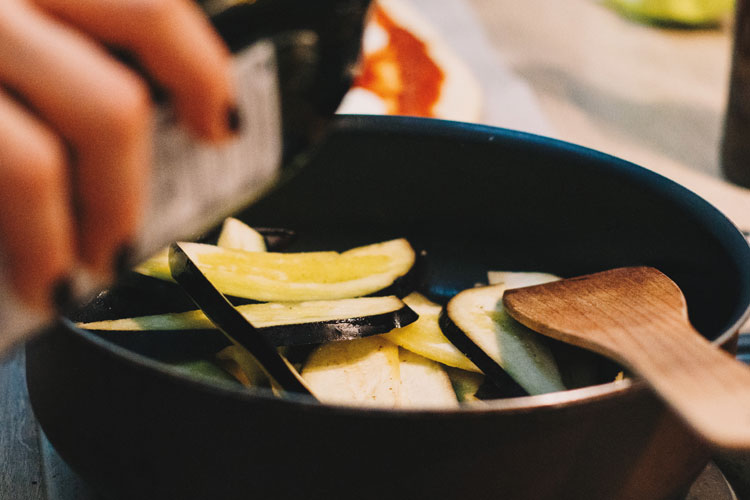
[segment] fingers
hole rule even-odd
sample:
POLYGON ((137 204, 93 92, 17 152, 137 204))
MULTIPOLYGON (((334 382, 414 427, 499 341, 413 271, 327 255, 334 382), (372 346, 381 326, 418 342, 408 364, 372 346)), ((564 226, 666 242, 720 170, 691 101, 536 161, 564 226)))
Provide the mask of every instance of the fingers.
POLYGON ((234 99, 230 76, 230 58, 227 50, 195 3, 189 0, 75 0, 35 0, 43 8, 106 43, 123 47, 135 52, 150 74, 171 91, 179 114, 200 136, 216 140, 227 138, 232 134, 231 114, 234 108, 234 99))
POLYGON ((111 277, 113 268, 112 256, 135 236, 143 201, 150 155, 151 108, 148 90, 138 78, 87 39, 21 5, 15 8, 5 8, 0 15, 0 80, 24 96, 39 116, 64 138, 73 151, 75 167, 72 177, 78 229, 79 252, 82 262, 106 279, 111 277))
POLYGON ((13 284, 24 300, 40 309, 49 309, 51 298, 49 292, 62 279, 70 273, 74 260, 74 242, 72 236, 72 219, 68 204, 66 155, 64 148, 55 135, 40 122, 13 101, 4 93, 0 92, 0 198, 5 203, 0 213, 0 243, 13 284))
POLYGON ((23 99, 24 107, 5 93, 0 93, 0 248, 8 261, 12 279, 25 299, 44 308, 49 304, 49 287, 69 273, 78 260, 106 279, 112 275, 114 256, 135 237, 140 219, 151 156, 151 106, 148 89, 139 77, 111 57, 97 42, 123 47, 135 53, 145 68, 171 92, 179 114, 197 135, 217 141, 232 136, 236 118, 228 52, 197 7, 188 0, 11 0, 0 2, 0 90, 5 85, 23 99))

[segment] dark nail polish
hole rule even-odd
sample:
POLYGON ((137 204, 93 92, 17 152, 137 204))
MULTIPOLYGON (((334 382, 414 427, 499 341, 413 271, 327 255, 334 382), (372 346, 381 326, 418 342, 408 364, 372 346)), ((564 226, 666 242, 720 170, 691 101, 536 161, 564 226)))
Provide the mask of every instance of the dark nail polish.
POLYGON ((234 133, 238 133, 242 125, 239 110, 236 106, 231 106, 227 112, 227 125, 230 131, 234 133))
POLYGON ((72 312, 75 306, 73 294, 72 280, 68 277, 62 277, 52 286, 51 295, 52 302, 57 312, 62 315, 72 312))
POLYGON ((134 253, 133 246, 129 244, 122 244, 114 255, 113 264, 113 269, 117 278, 118 278, 129 272, 135 264, 134 259, 134 253))

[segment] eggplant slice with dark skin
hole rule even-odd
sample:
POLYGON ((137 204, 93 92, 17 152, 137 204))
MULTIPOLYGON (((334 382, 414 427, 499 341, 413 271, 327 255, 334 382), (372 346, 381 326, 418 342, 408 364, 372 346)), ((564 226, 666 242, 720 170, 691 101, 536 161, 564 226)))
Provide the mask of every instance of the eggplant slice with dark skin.
MULTIPOLYGON (((266 302, 271 301, 287 302, 311 300, 328 300, 371 295, 387 289, 414 268, 416 257, 415 252, 407 240, 400 238, 350 249, 344 252, 312 252, 290 253, 250 252, 196 243, 181 243, 181 247, 218 289, 225 295, 266 302)), ((136 267, 137 272, 169 281, 173 279, 169 273, 166 251, 159 253, 136 267)))
POLYGON ((439 321, 440 327, 443 333, 450 341, 457 348, 472 361, 475 365, 481 369, 485 376, 498 390, 502 392, 503 397, 513 397, 530 395, 529 393, 514 380, 501 366, 496 363, 463 332, 450 318, 444 308, 440 316, 439 321))
POLYGON ((292 366, 223 295, 206 277, 179 244, 173 243, 169 250, 169 266, 172 276, 211 321, 233 344, 243 347, 256 359, 268 376, 274 386, 283 393, 296 393, 315 398, 308 386, 292 366))
POLYGON ((506 288, 504 285, 491 285, 464 290, 451 299, 442 312, 439 323, 444 335, 460 350, 496 385, 501 388, 512 387, 517 384, 527 393, 532 395, 565 390, 556 362, 544 338, 512 319, 503 309, 502 296, 506 288), (516 383, 510 385, 509 379, 516 383))
MULTIPOLYGON (((274 347, 316 344, 333 341, 341 341, 385 333, 412 323, 419 318, 416 313, 395 296, 389 296, 292 303, 269 303, 244 305, 236 307, 274 347)), ((182 354, 204 354, 216 352, 231 343, 210 322, 199 310, 77 324, 77 326, 92 332, 117 344, 141 352, 160 352, 167 353, 176 349, 182 354)))

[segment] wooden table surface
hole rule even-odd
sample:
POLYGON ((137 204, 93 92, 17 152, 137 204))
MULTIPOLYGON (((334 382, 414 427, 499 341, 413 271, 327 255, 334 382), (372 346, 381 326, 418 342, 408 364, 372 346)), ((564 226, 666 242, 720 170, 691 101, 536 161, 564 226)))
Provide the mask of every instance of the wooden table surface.
MULTIPOLYGON (((532 89, 558 138, 591 147, 632 161, 677 180, 719 207, 742 229, 750 230, 750 191, 734 187, 719 181, 718 150, 727 85, 730 54, 730 28, 707 31, 684 31, 654 28, 627 21, 594 0, 468 0, 496 52, 532 89)), ((97 498, 61 461, 39 430, 31 414, 25 389, 22 351, 0 361, 0 500, 86 500, 97 498)), ((708 498, 700 491, 708 482, 698 485, 689 498, 708 498)), ((707 478, 719 484, 715 470, 709 470, 707 478)))

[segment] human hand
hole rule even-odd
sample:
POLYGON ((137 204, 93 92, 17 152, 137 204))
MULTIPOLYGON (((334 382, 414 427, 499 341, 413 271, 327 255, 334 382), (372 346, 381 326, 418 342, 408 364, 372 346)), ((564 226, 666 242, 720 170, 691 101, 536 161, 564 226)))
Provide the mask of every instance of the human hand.
POLYGON ((227 50, 196 5, 187 0, 1 0, 0 5, 0 246, 9 279, 23 301, 41 311, 50 311, 56 296, 68 289, 70 272, 79 264, 103 280, 111 278, 121 251, 134 239, 142 211, 150 161, 152 106, 148 87, 139 75, 112 57, 104 46, 121 48, 133 53, 145 70, 169 92, 179 117, 196 136, 216 142, 230 137, 237 123, 227 50))

